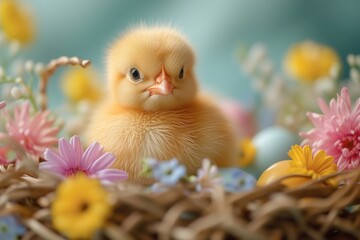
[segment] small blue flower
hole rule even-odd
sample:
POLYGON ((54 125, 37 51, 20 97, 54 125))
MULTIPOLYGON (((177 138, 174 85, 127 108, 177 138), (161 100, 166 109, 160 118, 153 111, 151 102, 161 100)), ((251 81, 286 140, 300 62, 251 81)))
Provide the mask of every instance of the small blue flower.
POLYGON ((186 169, 183 165, 179 164, 178 160, 176 159, 171 159, 173 160, 162 162, 160 162, 154 167, 153 172, 154 178, 161 183, 168 186, 172 186, 176 184, 179 180, 181 178, 186 175, 186 169))
POLYGON ((148 159, 144 159, 142 163, 142 174, 146 176, 152 176, 153 174, 154 168, 156 168, 156 167, 159 163, 156 159, 150 158, 146 158, 148 159))
POLYGON ((4 216, 0 217, 0 239, 3 240, 13 240, 17 239, 17 237, 22 235, 25 233, 25 229, 24 226, 19 223, 15 217, 11 215, 6 215, 8 216, 4 216))
POLYGON ((255 187, 256 183, 256 179, 251 175, 238 168, 224 168, 226 169, 221 169, 221 175, 223 178, 223 185, 226 191, 231 192, 239 192, 251 190, 255 187))
POLYGON ((155 159, 151 158, 148 158, 144 160, 144 165, 150 169, 154 169, 155 166, 158 166, 156 165, 160 162, 155 159))

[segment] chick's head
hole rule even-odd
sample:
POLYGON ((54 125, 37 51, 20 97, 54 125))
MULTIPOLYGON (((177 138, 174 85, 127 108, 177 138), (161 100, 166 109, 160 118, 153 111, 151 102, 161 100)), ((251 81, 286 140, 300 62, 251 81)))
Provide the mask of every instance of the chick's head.
POLYGON ((110 94, 114 101, 125 107, 153 111, 178 109, 191 103, 194 99, 197 93, 197 81, 193 71, 195 59, 193 51, 186 39, 174 29, 157 27, 141 27, 130 31, 116 41, 110 48, 107 57, 107 70, 110 94))

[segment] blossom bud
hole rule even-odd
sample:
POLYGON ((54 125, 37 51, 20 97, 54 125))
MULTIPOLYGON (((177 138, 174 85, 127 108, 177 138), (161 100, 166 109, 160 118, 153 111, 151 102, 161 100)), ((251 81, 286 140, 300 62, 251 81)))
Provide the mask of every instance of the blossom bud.
POLYGON ((350 71, 350 77, 354 82, 359 83, 360 83, 360 75, 359 71, 355 68, 351 68, 350 71))
POLYGON ((353 65, 354 67, 356 63, 355 56, 354 54, 349 54, 347 57, 347 60, 348 64, 352 67, 353 65))
POLYGON ((357 67, 360 67, 360 55, 356 55, 355 60, 355 64, 356 62, 357 67))
POLYGON ((21 91, 18 87, 14 87, 10 90, 12 91, 10 92, 12 97, 15 99, 18 99, 22 97, 22 95, 21 91))
POLYGON ((16 41, 12 41, 10 44, 10 55, 13 56, 17 55, 18 51, 19 53, 20 47, 20 43, 16 41))
POLYGON ((21 77, 17 77, 15 80, 16 83, 22 83, 23 81, 21 77))
POLYGON ((40 63, 36 63, 35 66, 35 68, 34 69, 36 74, 39 75, 42 73, 45 67, 44 68, 44 64, 40 63))
POLYGON ((34 65, 33 61, 29 60, 28 59, 25 63, 25 70, 30 73, 34 71, 34 65))

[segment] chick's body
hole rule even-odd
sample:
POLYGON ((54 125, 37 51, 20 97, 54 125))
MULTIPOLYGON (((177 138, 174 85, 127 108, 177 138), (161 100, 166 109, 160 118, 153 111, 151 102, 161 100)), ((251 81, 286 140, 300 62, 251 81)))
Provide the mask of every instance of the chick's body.
POLYGON ((194 60, 193 51, 185 39, 173 29, 153 27, 151 28, 141 27, 131 31, 121 38, 110 48, 107 60, 108 70, 109 96, 102 102, 94 113, 88 132, 91 141, 98 141, 109 152, 113 153, 116 157, 115 167, 127 171, 131 180, 139 181, 147 181, 141 174, 143 158, 152 158, 162 160, 177 159, 186 166, 189 174, 194 174, 201 165, 202 159, 208 158, 220 166, 226 166, 235 165, 236 153, 236 146, 235 139, 229 124, 219 109, 208 99, 198 94, 196 77, 193 72, 194 60))

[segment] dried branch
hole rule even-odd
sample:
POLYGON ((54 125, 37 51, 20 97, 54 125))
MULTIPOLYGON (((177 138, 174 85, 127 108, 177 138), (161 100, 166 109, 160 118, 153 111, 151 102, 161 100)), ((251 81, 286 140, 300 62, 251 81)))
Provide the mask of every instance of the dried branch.
MULTIPOLYGON (((360 198, 360 169, 339 173, 332 176, 347 180, 340 188, 322 187, 318 183, 325 182, 327 177, 293 189, 287 189, 278 182, 243 193, 226 193, 219 187, 212 192, 198 193, 193 191, 193 185, 181 185, 161 193, 155 193, 147 191, 141 186, 126 182, 122 187, 107 186, 108 190, 111 194, 114 205, 113 213, 109 219, 107 224, 96 239, 165 239, 254 239, 258 240, 267 239, 327 239, 335 237, 341 239, 359 239, 360 235, 360 198)), ((24 180, 22 176, 25 172, 25 168, 17 169, 12 169, 5 173, 0 173, 0 214, 12 213, 19 216, 28 229, 26 236, 36 239, 48 238, 55 239, 62 239, 61 235, 52 228, 50 208, 59 179, 53 176, 36 173, 43 179, 29 182, 24 180)))
POLYGON ((83 60, 77 57, 72 57, 70 58, 68 57, 63 56, 59 58, 51 60, 47 65, 41 74, 40 82, 39 86, 40 98, 40 102, 41 110, 43 111, 47 109, 48 100, 47 93, 47 86, 50 78, 60 66, 72 65, 73 66, 77 65, 82 67, 85 68, 91 64, 91 60, 83 60))

